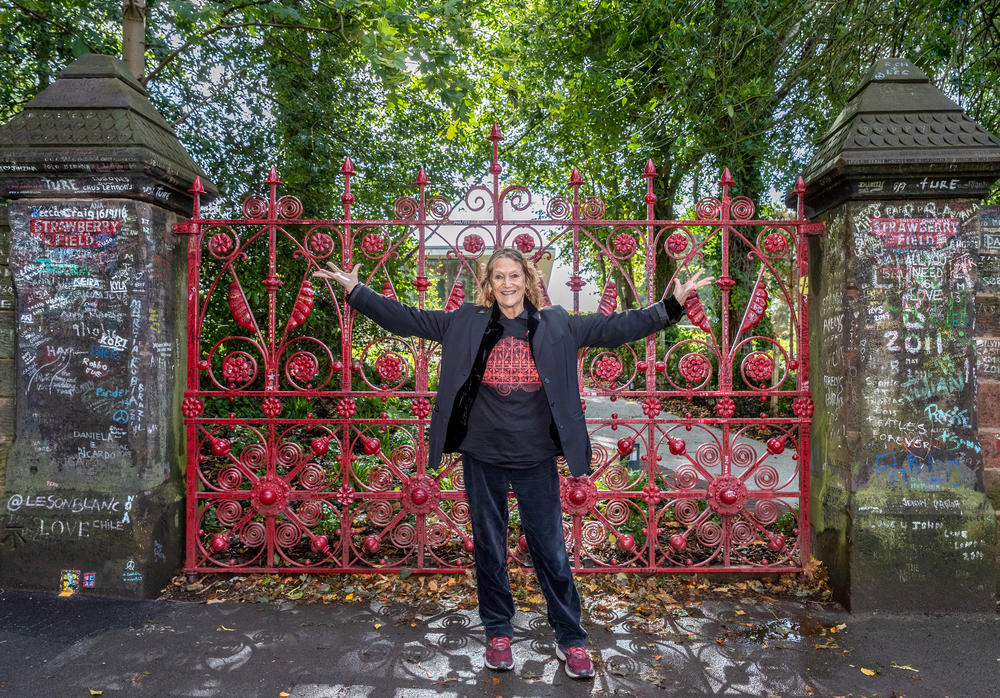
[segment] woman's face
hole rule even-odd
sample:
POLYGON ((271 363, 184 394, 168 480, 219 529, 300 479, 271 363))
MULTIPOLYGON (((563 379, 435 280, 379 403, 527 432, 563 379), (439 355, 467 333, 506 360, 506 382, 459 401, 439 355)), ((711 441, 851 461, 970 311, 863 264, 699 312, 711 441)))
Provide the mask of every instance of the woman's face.
POLYGON ((524 310, 525 286, 525 277, 521 264, 513 259, 502 257, 494 262, 490 277, 490 282, 495 299, 504 315, 509 318, 517 317, 524 310))

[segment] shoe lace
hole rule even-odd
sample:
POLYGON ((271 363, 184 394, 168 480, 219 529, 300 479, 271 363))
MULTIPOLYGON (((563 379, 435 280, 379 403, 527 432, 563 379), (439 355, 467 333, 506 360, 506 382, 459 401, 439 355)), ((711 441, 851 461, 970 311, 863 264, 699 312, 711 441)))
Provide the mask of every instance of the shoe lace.
POLYGON ((565 652, 567 656, 572 658, 576 660, 585 660, 589 658, 587 652, 585 648, 581 646, 567 648, 565 652))
POLYGON ((510 648, 511 638, 503 637, 490 638, 490 648, 494 650, 501 651, 506 650, 510 648))

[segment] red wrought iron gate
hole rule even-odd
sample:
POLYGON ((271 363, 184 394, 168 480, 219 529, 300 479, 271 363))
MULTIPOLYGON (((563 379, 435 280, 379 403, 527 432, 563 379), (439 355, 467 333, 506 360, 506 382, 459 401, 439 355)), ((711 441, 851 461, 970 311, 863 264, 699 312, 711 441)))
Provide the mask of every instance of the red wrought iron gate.
MULTIPOLYGON (((360 261, 364 280, 388 296, 411 295, 418 307, 454 309, 462 302, 479 260, 496 248, 513 245, 540 262, 564 254, 575 312, 585 286, 581 241, 598 250, 606 268, 619 269, 637 299, 653 301, 656 251, 663 248, 685 274, 721 256, 715 303, 689 309, 689 327, 674 331, 671 345, 659 353, 653 336, 636 348, 583 350, 578 365, 594 450, 591 476, 561 481, 567 543, 575 571, 796 571, 809 556, 809 430, 813 408, 808 383, 807 236, 821 229, 803 219, 804 184, 799 179, 796 219, 757 220, 753 201, 729 195, 729 172, 721 178, 721 195, 697 201, 695 220, 655 220, 652 161, 647 166, 646 219, 607 220, 601 199, 580 194, 583 181, 574 168, 568 196, 556 196, 536 210, 526 187, 500 185, 499 130, 494 126, 490 183, 471 188, 458 203, 426 193, 427 177, 420 169, 415 197, 399 197, 388 220, 353 219, 352 163, 345 161, 342 219, 304 220, 298 199, 278 195, 279 179, 272 169, 266 197, 249 196, 239 219, 200 218, 200 182, 195 181, 193 218, 175 229, 188 237, 188 365, 183 412, 187 438, 186 569, 190 572, 270 572, 463 571, 471 566, 471 530, 459 459, 448 456, 436 471, 426 468, 426 438, 440 348, 425 340, 381 335, 372 322, 352 312, 338 288, 312 283, 311 273, 331 259, 347 269, 360 261), (704 307, 727 307, 735 284, 729 260, 747 254, 758 269, 738 331, 725 313, 713 323, 704 307), (387 271, 405 253, 415 257, 416 276, 407 292, 387 271), (782 318, 788 334, 758 334, 762 318, 782 318)), ((513 508, 509 552, 512 566, 530 565, 513 508)), ((616 288, 610 280, 604 286, 599 313, 615 309, 616 288)))

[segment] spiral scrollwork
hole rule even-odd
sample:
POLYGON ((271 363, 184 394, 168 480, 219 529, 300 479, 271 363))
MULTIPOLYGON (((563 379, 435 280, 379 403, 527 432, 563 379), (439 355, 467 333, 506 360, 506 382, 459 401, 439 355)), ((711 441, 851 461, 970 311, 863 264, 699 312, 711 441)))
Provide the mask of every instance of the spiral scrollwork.
POLYGON ((482 185, 471 187, 464 196, 465 207, 471 212, 476 212, 483 211, 487 206, 492 204, 492 192, 482 185))
POLYGON ((222 526, 230 527, 236 524, 243 516, 243 508, 239 502, 232 500, 227 500, 218 503, 215 510, 217 520, 222 526))
POLYGON ((315 464, 309 464, 300 470, 298 474, 299 485, 306 490, 315 490, 320 488, 326 483, 326 470, 315 464))
POLYGON ((606 210, 606 206, 604 202, 599 196, 585 196, 581 202, 581 217, 586 220, 598 220, 603 218, 606 210))
POLYGON ((717 444, 713 443, 704 443, 697 448, 695 457, 697 462, 705 469, 710 469, 719 465, 721 461, 721 450, 717 444))
POLYGON ((416 461, 416 451, 412 445, 406 444, 398 447, 393 450, 391 456, 391 460, 395 465, 401 469, 408 470, 414 468, 416 461))
POLYGON ((438 220, 447 220, 450 216, 452 205, 450 201, 447 197, 440 195, 433 195, 426 198, 426 209, 431 218, 438 220))
POLYGON ((383 526, 389 523, 393 515, 392 505, 387 501, 375 501, 369 503, 366 508, 367 515, 371 522, 378 526, 383 526))
POLYGON ((750 198, 743 196, 739 196, 732 200, 730 206, 730 211, 733 217, 739 220, 748 220, 752 218, 755 211, 755 207, 753 202, 750 198))
POLYGON ((715 197, 710 196, 700 199, 696 204, 696 215, 699 220, 703 220, 718 219, 721 212, 721 201, 715 197))
POLYGON ((299 218, 303 210, 303 206, 301 202, 297 197, 290 195, 285 195, 277 200, 277 217, 283 219, 295 219, 299 218))
POLYGON ((416 217, 419 207, 418 201, 410 197, 402 196, 395 200, 393 207, 393 215, 398 220, 407 221, 412 220, 416 217))
POLYGON ((547 202, 546 211, 546 215, 553 220, 565 220, 569 219, 572 213, 572 202, 567 197, 561 196, 554 196, 547 202))
POLYGON ((464 501, 457 501, 451 506, 450 516, 455 523, 459 525, 465 525, 471 522, 468 503, 464 501))
POLYGON ((591 547, 601 545, 607 538, 607 530, 602 522, 590 520, 583 523, 581 537, 583 544, 591 547))
POLYGON ((604 473, 604 482, 606 487, 610 489, 624 489, 628 483, 628 474, 626 469, 620 465, 615 464, 608 467, 604 473))
POLYGON ((267 461, 267 451, 261 444, 251 444, 242 451, 239 458, 239 462, 247 468, 253 470, 261 468, 265 466, 267 461))
POLYGON ((390 534, 390 540, 395 546, 401 549, 406 549, 412 547, 416 538, 416 531, 413 525, 406 523, 401 523, 393 528, 390 534))
POLYGON ((436 522, 427 528, 426 535, 426 539, 429 546, 434 547, 439 547, 447 542, 451 536, 451 531, 448 526, 440 522, 436 522))
POLYGON ((754 482, 757 487, 763 490, 772 490, 779 484, 779 476, 778 470, 772 465, 766 464, 758 467, 754 474, 754 482))
POLYGON ((525 211, 530 207, 532 199, 530 191, 527 187, 520 185, 513 185, 506 188, 502 193, 500 197, 501 201, 506 200, 514 211, 525 211))
POLYGON ((732 524, 730 535, 733 543, 737 545, 748 545, 755 539, 755 528, 746 521, 740 520, 732 524))
POLYGON ((677 489, 691 489, 697 487, 699 480, 699 474, 697 470, 690 465, 685 464, 680 466, 674 471, 673 476, 674 484, 677 489))
POLYGON ((382 466, 378 466, 371 469, 368 476, 368 484, 372 489, 382 491, 389 489, 392 485, 394 481, 393 475, 390 469, 382 466))
POLYGON ((322 502, 317 500, 310 500, 302 503, 296 511, 297 515, 304 525, 309 526, 314 526, 321 520, 324 512, 324 507, 322 502))
POLYGON ((701 543, 707 546, 712 546, 716 545, 721 541, 723 532, 721 526, 714 521, 708 520, 701 523, 696 530, 696 536, 701 543))
POLYGON ((262 523, 254 521, 248 523, 242 529, 239 534, 240 541, 248 547, 257 547, 262 546, 266 538, 266 533, 265 528, 262 523))
POLYGON ((674 516, 676 520, 684 525, 690 525, 699 517, 700 510, 696 501, 689 499, 684 499, 677 502, 674 507, 674 516))
POLYGON ((286 441, 278 445, 276 456, 278 466, 290 469, 295 467, 301 462, 303 455, 303 450, 300 444, 286 441))
POLYGON ((772 524, 778 519, 779 513, 779 507, 773 500, 767 499, 761 499, 756 502, 754 509, 754 516, 760 524, 766 526, 772 524))
POLYGON ((612 500, 607 503, 604 513, 605 518, 613 525, 617 526, 625 524, 629 517, 630 509, 627 503, 621 500, 612 500))
POLYGON ((268 205, 267 200, 262 197, 255 195, 251 195, 244 200, 242 206, 242 210, 245 217, 249 219, 261 219, 266 217, 268 205))
POLYGON ((757 455, 756 450, 749 444, 744 442, 735 445, 732 449, 732 464, 737 467, 742 468, 748 467, 756 461, 757 455))
POLYGON ((224 490, 234 490, 238 488, 243 481, 243 475, 240 470, 234 467, 225 467, 220 470, 217 475, 217 482, 220 488, 224 490))
POLYGON ((298 527, 291 523, 286 522, 277 527, 275 533, 275 542, 281 547, 286 548, 291 547, 297 544, 301 538, 302 534, 298 527))

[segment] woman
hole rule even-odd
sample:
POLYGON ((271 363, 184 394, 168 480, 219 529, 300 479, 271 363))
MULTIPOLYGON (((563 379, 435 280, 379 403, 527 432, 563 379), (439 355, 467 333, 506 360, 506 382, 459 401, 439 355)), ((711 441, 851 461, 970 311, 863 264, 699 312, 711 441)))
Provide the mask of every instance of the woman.
POLYGON ((533 565, 546 601, 548 619, 557 637, 556 653, 571 678, 591 678, 595 671, 584 645, 588 633, 581 626, 581 606, 565 545, 556 457, 563 454, 574 477, 589 473, 591 446, 582 409, 577 373, 577 349, 588 346, 612 347, 650 335, 682 318, 687 297, 714 279, 695 274, 686 284, 676 280, 673 296, 642 309, 610 314, 572 315, 559 306, 544 306, 538 273, 517 249, 499 249, 491 256, 477 287, 476 302, 450 312, 418 310, 387 298, 358 282, 358 264, 349 274, 332 263, 313 275, 342 284, 350 305, 388 331, 401 336, 414 335, 440 343, 442 353, 439 385, 430 426, 428 468, 437 467, 444 453, 462 453, 464 481, 472 524, 479 610, 487 634, 486 666, 499 671, 513 668, 511 641, 515 608, 507 571, 508 490, 513 488, 533 565))

